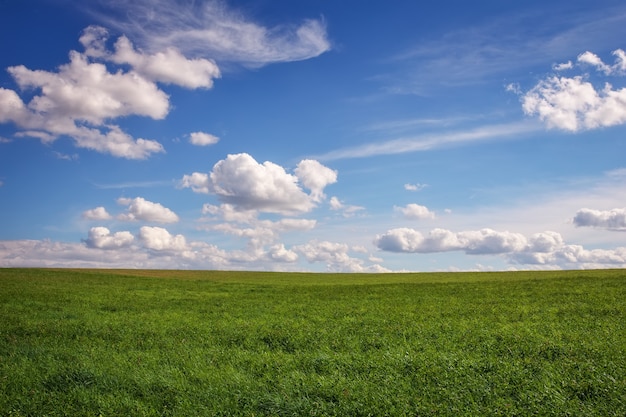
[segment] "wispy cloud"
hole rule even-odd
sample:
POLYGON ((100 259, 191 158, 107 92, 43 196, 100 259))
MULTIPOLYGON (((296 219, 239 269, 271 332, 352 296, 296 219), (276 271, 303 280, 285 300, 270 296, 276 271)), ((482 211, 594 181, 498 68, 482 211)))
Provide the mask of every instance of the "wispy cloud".
POLYGON ((334 150, 315 157, 317 159, 325 161, 354 158, 359 158, 424 151, 450 146, 466 144, 475 142, 502 139, 534 132, 543 129, 538 123, 516 122, 513 123, 481 126, 477 128, 412 136, 371 143, 353 147, 334 150))
POLYGON ((496 76, 501 80, 507 73, 557 60, 563 60, 576 53, 581 49, 599 49, 611 44, 619 34, 626 35, 626 10, 622 8, 600 8, 594 13, 577 14, 567 10, 548 10, 543 3, 540 11, 521 10, 514 15, 501 15, 486 23, 451 31, 438 38, 421 40, 415 47, 406 49, 391 58, 395 70, 380 78, 387 81, 387 91, 398 93, 429 94, 434 89, 444 86, 455 86, 481 83, 496 76), (550 19, 541 18, 548 13, 552 15, 550 19))
POLYGON ((103 184, 95 183, 93 184, 96 188, 101 189, 118 189, 141 188, 150 188, 157 187, 172 186, 176 184, 176 181, 172 180, 158 180, 154 181, 143 181, 115 183, 103 184))
POLYGON ((159 50, 169 47, 175 47, 187 54, 205 57, 219 61, 237 62, 252 66, 260 66, 274 62, 285 62, 302 60, 318 56, 332 48, 327 36, 324 20, 318 19, 306 19, 297 24, 291 24, 274 27, 267 27, 250 19, 242 11, 231 8, 225 2, 216 0, 198 1, 139 0, 130 2, 119 0, 113 0, 106 3, 107 8, 89 10, 104 24, 116 29, 138 42, 142 48, 150 50, 159 50))

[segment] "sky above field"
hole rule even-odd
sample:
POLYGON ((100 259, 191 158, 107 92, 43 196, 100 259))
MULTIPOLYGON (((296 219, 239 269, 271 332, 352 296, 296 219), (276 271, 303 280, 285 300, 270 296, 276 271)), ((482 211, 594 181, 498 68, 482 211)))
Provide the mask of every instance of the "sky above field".
POLYGON ((0 0, 0 267, 29 266, 367 272, 606 268, 626 268, 626 4, 622 1, 374 1, 298 0, 194 1, 138 0, 134 1, 0 0))

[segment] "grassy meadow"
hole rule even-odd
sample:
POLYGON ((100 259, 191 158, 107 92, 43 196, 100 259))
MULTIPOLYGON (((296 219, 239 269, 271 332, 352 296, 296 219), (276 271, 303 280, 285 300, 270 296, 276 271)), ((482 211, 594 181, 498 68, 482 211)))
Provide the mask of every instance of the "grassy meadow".
POLYGON ((372 275, 192 271, 0 269, 0 416, 480 416, 626 416, 626 270, 481 273, 378 274, 372 275))

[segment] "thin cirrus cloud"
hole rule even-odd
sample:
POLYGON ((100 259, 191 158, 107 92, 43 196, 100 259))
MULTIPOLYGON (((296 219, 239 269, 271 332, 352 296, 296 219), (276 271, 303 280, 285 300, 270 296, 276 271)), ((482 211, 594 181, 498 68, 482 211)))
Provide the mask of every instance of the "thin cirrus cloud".
POLYGON ((420 152, 452 146, 460 146, 469 143, 502 139, 514 137, 534 132, 540 129, 540 125, 527 121, 516 122, 483 126, 464 130, 448 131, 380 141, 348 148, 338 149, 316 156, 320 161, 328 161, 344 159, 373 157, 383 155, 390 155, 416 152, 420 152))
POLYGON ((130 2, 115 0, 107 3, 107 7, 124 13, 126 19, 117 19, 110 13, 93 9, 89 11, 100 19, 104 24, 128 35, 139 42, 143 48, 150 50, 162 50, 167 46, 175 47, 186 54, 206 57, 224 62, 234 62, 257 67, 271 63, 303 60, 316 57, 332 48, 327 36, 325 24, 322 20, 308 19, 297 25, 287 25, 270 28, 260 25, 237 10, 229 8, 224 2, 218 1, 181 2, 142 0, 130 2))

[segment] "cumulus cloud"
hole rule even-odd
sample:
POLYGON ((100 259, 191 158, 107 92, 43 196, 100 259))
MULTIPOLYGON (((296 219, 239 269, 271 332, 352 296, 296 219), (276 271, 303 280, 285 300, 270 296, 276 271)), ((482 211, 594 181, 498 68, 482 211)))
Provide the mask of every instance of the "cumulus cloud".
POLYGON ((153 83, 133 71, 122 71, 110 72, 103 63, 90 61, 88 56, 71 50, 69 63, 60 66, 57 72, 29 69, 22 65, 9 67, 8 71, 21 89, 38 91, 26 105, 13 90, 0 89, 0 123, 13 122, 27 136, 35 137, 49 143, 64 135, 72 138, 76 146, 131 159, 143 159, 154 153, 163 152, 163 146, 155 141, 140 138, 136 140, 109 121, 123 116, 136 115, 162 120, 169 112, 169 97, 153 83))
POLYGON ((168 47, 175 47, 187 55, 208 57, 221 61, 237 62, 256 67, 275 62, 285 62, 302 60, 315 57, 329 50, 331 46, 327 38, 326 29, 323 21, 308 19, 297 25, 284 25, 273 27, 266 27, 255 22, 248 18, 240 11, 228 8, 225 2, 217 1, 191 1, 173 2, 165 0, 141 0, 130 2, 115 0, 107 2, 107 6, 123 12, 127 19, 114 18, 117 14, 99 14, 100 19, 109 27, 113 27, 135 39, 146 49, 160 51, 168 47))
POLYGON ((188 248, 185 237, 179 234, 175 235, 170 234, 166 229, 159 227, 154 227, 144 226, 140 229, 138 237, 145 247, 152 250, 161 251, 182 251, 188 248))
MULTIPOLYGON (((152 81, 178 85, 189 89, 202 88, 212 88, 214 79, 220 77, 220 70, 213 61, 199 58, 195 59, 187 59, 178 49, 171 47, 166 47, 164 51, 151 54, 138 53, 127 37, 123 36, 116 41, 114 53, 103 55, 109 60, 118 64, 128 64, 141 76, 152 81)), ((91 45, 87 44, 86 48, 89 53, 91 45)), ((91 37, 88 42, 93 42, 91 37)), ((80 39, 84 43, 84 37, 80 39)))
POLYGON ((559 233, 550 231, 535 234, 529 237, 517 233, 496 231, 489 229, 484 229, 477 231, 465 231, 456 233, 445 229, 434 229, 425 236, 417 230, 406 228, 397 228, 376 236, 374 243, 380 250, 393 252, 414 253, 430 253, 456 251, 462 251, 470 255, 503 255, 510 263, 533 267, 546 268, 593 268, 624 267, 626 263, 626 247, 620 247, 613 249, 586 249, 579 245, 566 244, 559 233))
POLYGON ((427 207, 413 203, 412 203, 402 207, 394 206, 394 210, 401 213, 405 218, 410 219, 418 220, 425 219, 435 219, 435 213, 429 210, 427 207))
POLYGON ((133 199, 127 198, 120 198, 117 200, 118 204, 128 206, 126 213, 118 215, 118 220, 127 221, 143 221, 163 223, 174 223, 179 221, 179 217, 171 210, 161 205, 161 204, 148 201, 141 197, 138 197, 133 199))
POLYGON ((606 211, 583 208, 577 212, 573 219, 574 224, 579 227, 591 227, 604 228, 612 230, 626 230, 626 208, 618 208, 606 211))
POLYGON ((311 190, 311 197, 315 202, 319 202, 325 198, 323 191, 326 186, 337 182, 337 171, 331 169, 314 160, 307 159, 300 162, 295 169, 295 174, 303 186, 311 190))
POLYGON ((347 244, 327 241, 319 241, 315 240, 306 244, 294 246, 293 250, 303 255, 310 263, 319 262, 326 264, 327 271, 348 272, 390 272, 387 269, 377 264, 366 266, 364 260, 359 258, 350 256, 351 249, 347 244))
POLYGON ((112 218, 112 217, 107 211, 104 207, 100 206, 93 209, 87 210, 82 213, 82 217, 85 219, 90 220, 108 220, 112 218))
POLYGON ((381 235, 377 235, 374 242, 377 247, 382 250, 394 252, 426 253, 455 251, 460 250, 470 254, 494 254, 505 253, 523 249, 527 243, 526 238, 521 234, 509 232, 501 232, 490 229, 482 229, 478 231, 466 231, 457 233, 440 228, 434 229, 426 236, 416 230, 409 228, 392 229, 381 235))
POLYGON ((170 109, 169 97, 156 83, 176 84, 188 88, 212 88, 214 78, 221 76, 215 62, 205 59, 188 59, 177 49, 168 47, 150 54, 136 50, 128 38, 122 36, 115 42, 114 51, 107 50, 106 43, 109 34, 105 28, 90 26, 84 30, 80 40, 85 49, 84 53, 69 51, 69 63, 59 66, 56 71, 32 70, 22 65, 8 67, 8 71, 22 91, 35 91, 34 96, 26 104, 14 90, 0 88, 0 123, 12 122, 21 130, 17 135, 37 138, 49 144, 62 135, 72 138, 76 146, 129 159, 144 159, 155 153, 165 152, 163 146, 156 141, 142 138, 134 138, 111 121, 119 118, 132 115, 148 117, 157 120, 165 119, 170 109))
MULTIPOLYGON (((522 96, 522 107, 525 114, 538 117, 550 128, 556 128, 573 132, 610 126, 619 125, 626 123, 626 88, 615 88, 606 81, 601 88, 597 88, 589 79, 589 75, 579 75, 571 77, 552 75, 542 80, 522 96)), ((623 50, 619 49, 612 53, 616 58, 616 63, 612 65, 605 64, 598 56, 588 51, 578 56, 577 62, 579 67, 590 66, 605 75, 624 75, 626 71, 626 54, 623 50)), ((572 65, 561 65, 554 69, 559 71, 573 67, 572 65)))
POLYGON ((111 233, 109 229, 105 227, 92 227, 88 233, 88 237, 85 241, 88 247, 102 249, 117 249, 129 246, 134 241, 134 237, 130 232, 126 231, 111 233))
POLYGON ((315 161, 310 161, 298 165, 300 176, 287 173, 283 167, 268 161, 261 164, 248 154, 243 153, 228 156, 215 164, 210 174, 196 173, 184 176, 179 185, 184 188, 191 188, 194 192, 215 194, 224 203, 243 211, 256 210, 264 212, 285 214, 302 213, 310 211, 322 196, 325 185, 333 182, 336 178, 333 171, 315 161), (301 182, 311 190, 311 194, 306 194, 300 186, 301 182))
POLYGON ((194 132, 190 134, 190 138, 189 142, 194 145, 199 146, 207 146, 212 145, 218 143, 219 138, 213 135, 207 133, 201 132, 194 132))

